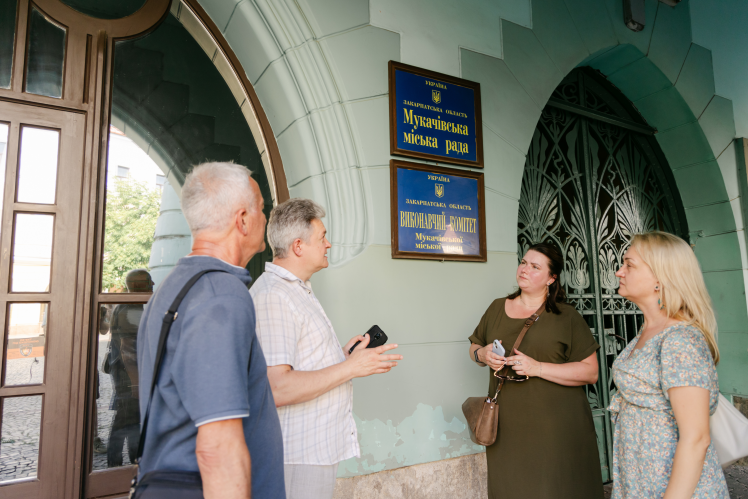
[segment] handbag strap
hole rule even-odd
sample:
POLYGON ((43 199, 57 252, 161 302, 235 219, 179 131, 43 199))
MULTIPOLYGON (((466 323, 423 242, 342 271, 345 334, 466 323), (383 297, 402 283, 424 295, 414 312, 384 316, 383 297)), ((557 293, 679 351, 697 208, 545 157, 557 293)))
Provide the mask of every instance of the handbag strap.
MULTIPOLYGON (((148 402, 143 421, 136 458, 134 463, 137 467, 144 451, 144 447, 152 400, 161 367, 165 356, 167 339, 172 325, 179 315, 177 311, 181 303, 189 291, 193 286, 204 274, 212 272, 228 272, 218 269, 208 269, 200 272, 193 276, 183 287, 174 300, 172 304, 164 315, 156 354, 156 359, 152 379, 148 402)), ((136 474, 133 485, 137 479, 137 472, 136 474)))
MULTIPOLYGON (((545 308, 545 301, 530 317, 525 320, 524 326, 517 338, 514 344, 510 353, 511 354, 519 347, 523 339, 530 328, 539 318, 545 308)), ((499 378, 499 383, 495 394, 492 400, 496 400, 505 380, 499 378)), ((505 366, 502 371, 509 368, 505 366)), ((494 374, 495 375, 500 371, 495 371, 494 374)))

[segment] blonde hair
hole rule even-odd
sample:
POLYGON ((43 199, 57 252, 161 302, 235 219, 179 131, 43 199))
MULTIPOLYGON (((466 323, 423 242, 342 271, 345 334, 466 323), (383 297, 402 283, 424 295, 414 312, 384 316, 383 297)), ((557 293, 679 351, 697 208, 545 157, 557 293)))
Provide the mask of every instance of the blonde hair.
POLYGON ((715 363, 719 363, 719 352, 716 339, 717 323, 712 306, 712 302, 706 288, 700 266, 692 249, 683 239, 665 232, 654 231, 636 235, 632 238, 631 245, 650 268, 660 283, 659 292, 662 307, 668 317, 684 321, 700 330, 705 337, 715 363))

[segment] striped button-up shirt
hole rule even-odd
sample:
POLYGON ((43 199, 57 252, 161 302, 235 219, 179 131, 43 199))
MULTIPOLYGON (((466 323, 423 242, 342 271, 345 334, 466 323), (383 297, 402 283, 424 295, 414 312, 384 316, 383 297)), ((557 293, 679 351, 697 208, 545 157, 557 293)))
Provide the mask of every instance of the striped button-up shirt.
MULTIPOLYGON (((287 365, 298 371, 316 371, 343 362, 345 357, 332 325, 312 290, 310 282, 304 282, 286 269, 266 262, 265 271, 250 289, 256 311, 256 332, 263 350, 268 366, 287 365)), ((310 401, 278 408, 284 444, 284 460, 286 464, 331 465, 360 454, 357 433, 352 411, 353 393, 351 380, 310 401)))

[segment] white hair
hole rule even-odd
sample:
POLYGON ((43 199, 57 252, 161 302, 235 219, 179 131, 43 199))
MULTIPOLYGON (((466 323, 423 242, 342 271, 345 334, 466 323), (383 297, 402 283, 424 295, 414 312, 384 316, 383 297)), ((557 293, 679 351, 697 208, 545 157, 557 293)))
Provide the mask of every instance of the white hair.
POLYGON ((308 243, 312 232, 312 220, 325 217, 325 211, 320 205, 309 199, 296 198, 287 200, 274 208, 271 212, 267 226, 267 237, 275 258, 285 258, 292 243, 298 238, 308 243))
POLYGON ((186 178, 182 190, 181 207, 186 220, 194 237, 204 230, 223 230, 231 223, 237 211, 244 208, 252 212, 255 208, 254 192, 251 188, 250 179, 251 172, 243 166, 231 163, 221 162, 210 162, 201 164, 193 168, 186 178))

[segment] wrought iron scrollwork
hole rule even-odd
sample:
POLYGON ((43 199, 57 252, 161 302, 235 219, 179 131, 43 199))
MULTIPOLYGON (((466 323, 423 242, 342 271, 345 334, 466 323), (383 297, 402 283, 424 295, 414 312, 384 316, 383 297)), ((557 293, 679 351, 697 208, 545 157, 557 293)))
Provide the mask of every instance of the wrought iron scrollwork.
MULTIPOLYGON (((686 233, 681 207, 674 206, 679 198, 669 183, 663 180, 668 167, 659 163, 651 142, 637 132, 575 112, 548 106, 542 112, 528 151, 522 183, 518 220, 518 257, 522 257, 532 243, 547 242, 557 245, 564 257, 564 266, 560 281, 567 293, 567 299, 587 320, 593 334, 601 346, 599 360, 602 372, 598 383, 585 387, 592 410, 603 410, 615 390, 611 371, 612 363, 625 345, 635 337, 644 319, 635 305, 616 293, 619 284, 616 272, 621 266, 631 238, 636 233, 658 230, 676 233, 686 233)), ((610 84, 592 74, 587 67, 572 72, 553 93, 552 98, 631 122, 638 114, 628 102, 628 109, 610 84)), ((605 435, 597 435, 609 444, 612 434, 607 421, 605 435)))

